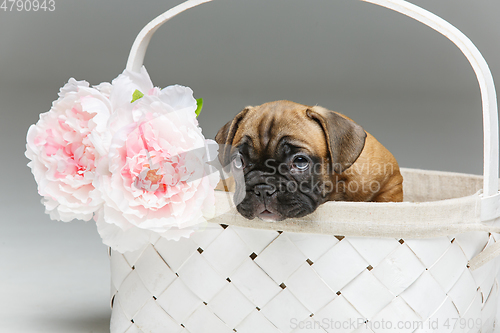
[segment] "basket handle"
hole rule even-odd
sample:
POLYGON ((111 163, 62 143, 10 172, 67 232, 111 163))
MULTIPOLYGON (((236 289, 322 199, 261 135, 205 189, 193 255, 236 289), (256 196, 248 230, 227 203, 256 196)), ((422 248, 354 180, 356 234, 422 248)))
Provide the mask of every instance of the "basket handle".
MULTIPOLYGON (((485 205, 482 217, 483 221, 489 220, 500 217, 500 213, 496 209, 486 208, 491 206, 495 208, 499 206, 500 198, 498 191, 499 164, 498 108, 494 82, 491 72, 484 58, 476 47, 462 32, 446 21, 434 14, 417 6, 402 0, 361 0, 390 9, 408 16, 426 25, 442 34, 450 40, 459 48, 469 61, 477 77, 481 93, 483 114, 484 150, 484 160, 483 171, 484 175, 483 192, 483 197, 489 204, 485 205)), ((157 17, 142 29, 133 44, 127 63, 127 70, 138 72, 142 66, 148 45, 153 35, 159 27, 173 17, 186 10, 213 0, 188 0, 169 10, 157 17)))
MULTIPOLYGON (((483 114, 483 126, 484 140, 483 191, 481 203, 481 221, 490 221, 500 217, 500 194, 498 190, 499 166, 499 149, 498 110, 495 86, 491 72, 484 58, 476 47, 462 32, 446 21, 434 14, 417 6, 402 0, 360 0, 362 1, 378 5, 395 11, 410 17, 426 25, 442 34, 454 43, 466 57, 470 63, 477 77, 481 93, 483 114)), ((173 17, 186 10, 213 0, 188 0, 169 10, 156 18, 143 28, 134 42, 128 58, 126 69, 131 71, 140 72, 148 45, 153 35, 159 27, 173 17)), ((496 242, 471 259, 468 264, 471 270, 477 269, 492 259, 500 255, 500 242, 496 242)))

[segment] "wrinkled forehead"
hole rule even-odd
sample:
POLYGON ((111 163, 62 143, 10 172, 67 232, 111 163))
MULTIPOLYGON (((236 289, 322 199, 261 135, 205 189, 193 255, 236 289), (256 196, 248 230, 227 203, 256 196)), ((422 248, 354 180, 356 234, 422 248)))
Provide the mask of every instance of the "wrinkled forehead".
POLYGON ((282 157, 300 152, 316 156, 326 156, 327 148, 325 141, 325 135, 320 125, 306 115, 307 107, 303 106, 288 105, 276 107, 272 107, 266 104, 250 110, 248 115, 242 121, 233 141, 235 147, 243 153, 254 159, 259 159, 265 157, 282 157))

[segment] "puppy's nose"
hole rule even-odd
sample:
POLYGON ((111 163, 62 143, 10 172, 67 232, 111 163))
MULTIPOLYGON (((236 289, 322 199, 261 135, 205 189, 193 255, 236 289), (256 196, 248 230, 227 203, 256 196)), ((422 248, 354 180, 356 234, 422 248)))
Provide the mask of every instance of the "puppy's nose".
POLYGON ((264 197, 273 195, 276 191, 276 187, 272 186, 273 185, 262 184, 260 185, 256 185, 253 190, 256 195, 260 197, 264 197))

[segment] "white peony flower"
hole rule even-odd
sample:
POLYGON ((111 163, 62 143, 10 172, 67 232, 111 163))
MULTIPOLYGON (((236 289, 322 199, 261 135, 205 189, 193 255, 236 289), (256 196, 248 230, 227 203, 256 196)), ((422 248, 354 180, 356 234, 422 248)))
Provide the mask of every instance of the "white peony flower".
POLYGON ((218 146, 214 141, 205 139, 196 119, 197 103, 190 88, 177 85, 168 87, 162 90, 154 87, 144 66, 139 73, 125 71, 111 83, 104 83, 91 88, 87 82, 72 79, 60 90, 59 97, 50 111, 41 115, 38 123, 30 127, 27 138, 27 156, 45 206, 52 219, 67 221, 74 219, 89 220, 94 216, 104 243, 121 252, 136 250, 160 237, 175 239, 188 236, 216 212, 214 190, 219 180, 219 174, 208 164, 216 160, 218 146))
POLYGON ((77 81, 72 78, 60 91, 58 100, 54 102, 51 110, 40 115, 40 120, 28 129, 26 156, 31 160, 28 164, 38 184, 38 191, 43 197, 42 201, 48 213, 52 219, 67 221, 74 219, 90 220, 93 214, 103 204, 100 195, 93 185, 97 161, 103 150, 95 146, 96 141, 102 143, 110 140, 107 131, 107 123, 111 113, 111 105, 107 97, 95 88, 90 88, 88 83, 84 81, 77 81))
POLYGON ((97 219, 98 229, 105 243, 120 251, 134 250, 149 241, 151 231, 169 239, 177 239, 188 236, 198 225, 214 214, 215 201, 214 189, 219 180, 218 173, 210 173, 207 163, 215 159, 217 145, 214 141, 205 139, 196 119, 197 103, 190 88, 179 86, 171 86, 164 89, 153 88, 147 73, 143 67, 140 75, 126 71, 113 81, 113 88, 110 98, 115 110, 107 126, 113 136, 106 158, 99 161, 99 174, 94 183, 101 192, 104 200, 104 206, 97 219), (132 99, 137 98, 138 91, 146 95, 131 103, 132 99))

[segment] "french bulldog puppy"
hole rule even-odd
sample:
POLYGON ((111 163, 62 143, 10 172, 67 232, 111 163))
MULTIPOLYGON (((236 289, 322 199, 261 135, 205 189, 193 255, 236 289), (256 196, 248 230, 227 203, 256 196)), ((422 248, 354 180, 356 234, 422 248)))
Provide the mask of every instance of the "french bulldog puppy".
POLYGON ((251 219, 257 217, 263 220, 278 221, 288 218, 297 218, 310 214, 320 205, 328 201, 352 201, 397 202, 403 200, 403 181, 397 161, 391 153, 371 135, 360 126, 346 116, 318 106, 307 106, 288 101, 276 101, 253 107, 247 107, 221 128, 214 139, 222 147, 219 151, 219 160, 223 165, 231 168, 233 174, 240 174, 229 188, 235 192, 234 199, 238 212, 246 218, 251 219))

